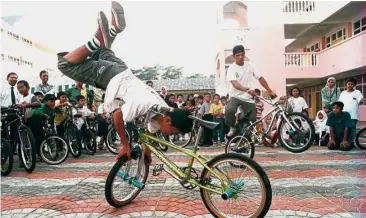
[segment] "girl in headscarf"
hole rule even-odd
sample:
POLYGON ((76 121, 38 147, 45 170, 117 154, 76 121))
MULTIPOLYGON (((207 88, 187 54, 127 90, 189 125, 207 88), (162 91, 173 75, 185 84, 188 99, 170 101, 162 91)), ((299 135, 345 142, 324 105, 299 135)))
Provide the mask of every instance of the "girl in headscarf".
POLYGON ((321 91, 322 101, 323 106, 327 104, 327 103, 331 104, 333 102, 338 101, 341 92, 339 87, 336 87, 336 79, 333 77, 329 77, 325 86, 321 91))
POLYGON ((163 99, 166 99, 168 92, 166 86, 162 86, 161 88, 160 95, 163 99))
POLYGON ((326 124, 327 120, 327 115, 324 110, 320 110, 317 114, 316 119, 313 123, 314 123, 315 129, 315 143, 318 145, 327 146, 327 145, 329 141, 329 128, 326 124))

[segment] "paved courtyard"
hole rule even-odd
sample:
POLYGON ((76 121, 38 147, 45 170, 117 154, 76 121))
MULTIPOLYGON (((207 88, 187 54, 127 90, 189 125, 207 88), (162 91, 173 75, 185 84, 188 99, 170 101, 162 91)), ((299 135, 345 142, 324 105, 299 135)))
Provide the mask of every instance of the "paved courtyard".
MULTIPOLYGON (((18 168, 19 163, 15 163, 15 168, 9 176, 1 178, 1 217, 94 217, 211 217, 200 199, 200 195, 197 189, 190 191, 183 188, 174 180, 163 173, 157 177, 153 177, 150 171, 147 186, 133 202, 124 208, 116 209, 108 205, 104 198, 104 185, 106 177, 113 164, 114 156, 105 151, 98 151, 95 156, 82 155, 79 159, 75 159, 70 156, 67 161, 60 165, 52 166, 42 163, 38 163, 34 172, 29 174, 18 168)), ((271 181, 273 192, 273 199, 270 211, 266 217, 366 217, 366 151, 354 150, 349 152, 329 151, 324 148, 313 147, 308 151, 301 154, 292 154, 282 149, 260 148, 256 150, 255 158, 264 168, 271 181)), ((224 148, 206 148, 201 150, 206 156, 214 156, 222 152, 224 148)), ((169 152, 170 156, 177 162, 184 163, 186 159, 178 154, 169 152)))

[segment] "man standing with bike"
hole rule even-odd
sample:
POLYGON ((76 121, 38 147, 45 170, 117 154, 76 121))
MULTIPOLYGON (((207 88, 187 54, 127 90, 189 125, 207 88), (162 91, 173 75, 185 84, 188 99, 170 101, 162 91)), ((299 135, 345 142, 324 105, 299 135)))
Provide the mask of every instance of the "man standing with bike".
POLYGON ((262 86, 267 90, 271 98, 276 98, 277 96, 269 87, 266 81, 253 67, 250 62, 244 61, 245 57, 245 50, 242 45, 238 45, 233 48, 233 55, 236 61, 227 69, 227 80, 231 82, 232 86, 233 86, 229 93, 230 99, 225 109, 225 120, 227 125, 230 126, 230 132, 226 135, 229 137, 233 136, 236 132, 235 123, 235 114, 239 106, 241 106, 245 113, 250 113, 249 120, 253 122, 256 120, 256 106, 253 97, 256 93, 253 91, 254 87, 252 83, 253 78, 257 79, 262 86))
MULTIPOLYGON (((118 154, 118 158, 125 156, 130 157, 130 146, 126 135, 124 122, 132 122, 134 119, 146 114, 156 105, 161 105, 166 107, 167 105, 155 90, 147 85, 136 77, 122 60, 115 56, 114 52, 110 48, 117 35, 125 29, 126 26, 123 7, 117 2, 112 2, 112 24, 110 28, 106 16, 103 12, 99 12, 98 21, 98 28, 93 38, 85 44, 71 52, 63 52, 58 54, 58 69, 67 76, 77 81, 97 87, 106 91, 104 106, 105 111, 109 114, 113 112, 113 116, 115 129, 124 145, 118 154), (121 102, 125 104, 120 106, 121 102)), ((182 132, 187 133, 192 130, 193 121, 188 118, 191 112, 183 110, 176 110, 163 116, 159 114, 149 118, 147 131, 154 133, 160 129, 161 133, 170 135, 182 132)), ((148 163, 151 163, 151 151, 146 151, 147 159, 148 163)))

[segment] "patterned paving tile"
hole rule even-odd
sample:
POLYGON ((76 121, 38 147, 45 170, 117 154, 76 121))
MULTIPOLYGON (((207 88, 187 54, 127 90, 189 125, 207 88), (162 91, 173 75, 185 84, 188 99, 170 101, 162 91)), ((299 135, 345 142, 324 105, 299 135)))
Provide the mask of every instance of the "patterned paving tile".
MULTIPOLYGON (((106 178, 114 162, 114 155, 100 150, 93 156, 83 155, 77 159, 70 157, 61 165, 51 166, 39 162, 34 172, 29 174, 18 168, 19 163, 15 163, 13 172, 7 177, 1 177, 1 217, 55 217, 59 218, 84 217, 182 217, 190 217, 201 218, 212 217, 202 202, 199 189, 185 190, 179 183, 164 172, 157 177, 153 177, 150 169, 150 174, 146 187, 133 202, 126 206, 118 209, 109 206, 104 197, 104 187, 106 178)), ((255 155, 255 159, 265 170, 271 181, 273 196, 271 208, 266 217, 360 217, 366 217, 366 151, 354 150, 348 152, 332 151, 316 146, 306 152, 298 154, 293 154, 283 149, 258 148, 255 155)), ((185 166, 188 160, 179 153, 168 151, 166 155, 180 166, 185 166)), ((201 148, 201 153, 210 159, 223 152, 223 148, 201 148)), ((195 162, 194 167, 201 169, 195 162)), ((246 186, 250 189, 250 183, 246 186)), ((156 158, 153 163, 157 163, 156 158)))

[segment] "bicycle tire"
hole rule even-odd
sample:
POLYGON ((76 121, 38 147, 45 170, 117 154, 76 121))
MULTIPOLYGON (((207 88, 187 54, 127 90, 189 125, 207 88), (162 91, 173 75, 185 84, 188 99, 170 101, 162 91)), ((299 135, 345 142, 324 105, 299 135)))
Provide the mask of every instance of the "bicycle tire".
POLYGON ((34 170, 36 163, 36 153, 37 153, 35 144, 35 140, 31 130, 28 126, 23 125, 18 127, 18 132, 19 138, 18 138, 20 145, 19 143, 20 149, 19 147, 20 153, 17 155, 19 155, 23 162, 25 170, 30 173, 34 170), (29 141, 31 150, 30 156, 31 158, 31 163, 27 164, 25 158, 24 154, 24 150, 22 148, 24 144, 24 142, 21 142, 22 137, 21 132, 26 132, 26 133, 28 136, 29 141))
POLYGON ((282 146, 287 150, 293 153, 299 153, 303 152, 307 150, 312 146, 315 136, 315 128, 313 122, 306 116, 301 113, 291 113, 287 114, 287 119, 289 119, 291 116, 295 116, 300 117, 304 120, 306 121, 306 122, 309 126, 311 135, 307 143, 303 146, 299 148, 295 148, 288 146, 285 142, 284 137, 283 139, 282 129, 285 124, 287 124, 287 123, 283 118, 281 121, 278 130, 279 128, 279 141, 281 145, 282 146))
MULTIPOLYGON (((115 143, 111 141, 113 141, 113 137, 112 134, 118 134, 115 131, 114 127, 111 127, 108 132, 106 142, 106 146, 109 151, 114 154, 118 154, 118 152, 117 148, 113 145, 111 144, 115 143)), ((126 129, 125 128, 125 132, 128 138, 129 143, 131 139, 130 135, 126 129)), ((120 145, 123 146, 123 144, 120 145)))
MULTIPOLYGON (((260 211, 259 214, 256 214, 252 217, 260 218, 264 217, 268 212, 271 205, 272 199, 272 190, 270 182, 267 175, 263 169, 258 163, 244 155, 233 153, 223 154, 217 156, 208 162, 207 165, 208 167, 212 168, 216 163, 226 159, 227 160, 236 160, 244 162, 250 166, 250 167, 256 171, 263 185, 262 190, 265 191, 265 199, 262 201, 264 202, 260 211)), ((211 214, 215 217, 225 217, 219 215, 217 209, 211 208, 211 202, 208 196, 207 197, 208 190, 200 188, 200 192, 202 200, 205 206, 211 214)), ((204 168, 201 175, 201 183, 205 186, 204 181, 206 181, 207 174, 211 172, 204 168)))
POLYGON ((81 148, 80 144, 76 135, 77 129, 71 122, 69 125, 67 125, 65 132, 65 138, 67 141, 69 147, 69 151, 74 158, 77 158, 81 156, 81 148))
POLYGON ((87 139, 88 140, 84 140, 86 152, 90 155, 94 155, 96 152, 97 145, 96 138, 96 133, 92 130, 88 129, 85 134, 87 139))
MULTIPOLYGON (((112 168, 108 175, 105 185, 105 196, 108 203, 112 206, 118 208, 124 206, 128 204, 136 198, 141 191, 140 189, 133 189, 136 191, 131 197, 126 200, 122 201, 119 201, 114 197, 113 192, 113 181, 122 165, 123 165, 128 161, 127 157, 123 157, 117 161, 112 168)), ((145 167, 144 172, 145 172, 142 178, 141 182, 145 184, 148 177, 149 169, 149 165, 148 165, 144 163, 138 163, 141 164, 145 167)), ((140 157, 138 161, 141 161, 140 157)))
MULTIPOLYGON (((236 143, 236 141, 241 140, 239 139, 243 138, 243 140, 247 140, 249 144, 250 148, 250 152, 249 155, 245 155, 252 159, 254 158, 255 152, 255 147, 250 138, 250 137, 248 138, 241 135, 240 136, 236 136, 230 139, 226 144, 225 149, 225 153, 230 153, 230 146, 232 143, 236 143)), ((243 154, 244 155, 243 153, 239 153, 239 154, 243 154)))
POLYGON ((43 161, 50 165, 57 165, 63 162, 67 159, 69 152, 69 147, 67 142, 62 138, 57 135, 51 135, 49 136, 41 142, 40 149, 40 155, 43 161), (49 160, 46 156, 44 152, 44 147, 45 147, 47 143, 47 139, 48 140, 53 138, 54 139, 60 140, 61 144, 62 143, 64 150, 65 148, 65 152, 64 156, 57 161, 55 161, 49 160))
POLYGON ((356 135, 356 144, 358 148, 359 146, 359 148, 364 150, 365 148, 366 150, 366 142, 363 146, 361 142, 360 144, 360 140, 359 140, 361 135, 365 135, 366 137, 366 127, 364 128, 359 131, 358 132, 356 135))
POLYGON ((13 153, 12 148, 8 140, 7 140, 3 138, 1 140, 1 174, 2 176, 6 176, 10 174, 12 172, 13 166, 13 153), (6 169, 3 169, 3 165, 5 164, 8 163, 8 165, 6 169), (4 160, 3 158, 4 156, 4 160))
POLYGON ((190 132, 186 134, 189 134, 189 139, 184 144, 178 145, 180 144, 175 144, 171 137, 169 135, 169 141, 173 144, 182 148, 184 148, 189 145, 192 139, 192 132, 193 130, 190 132))

